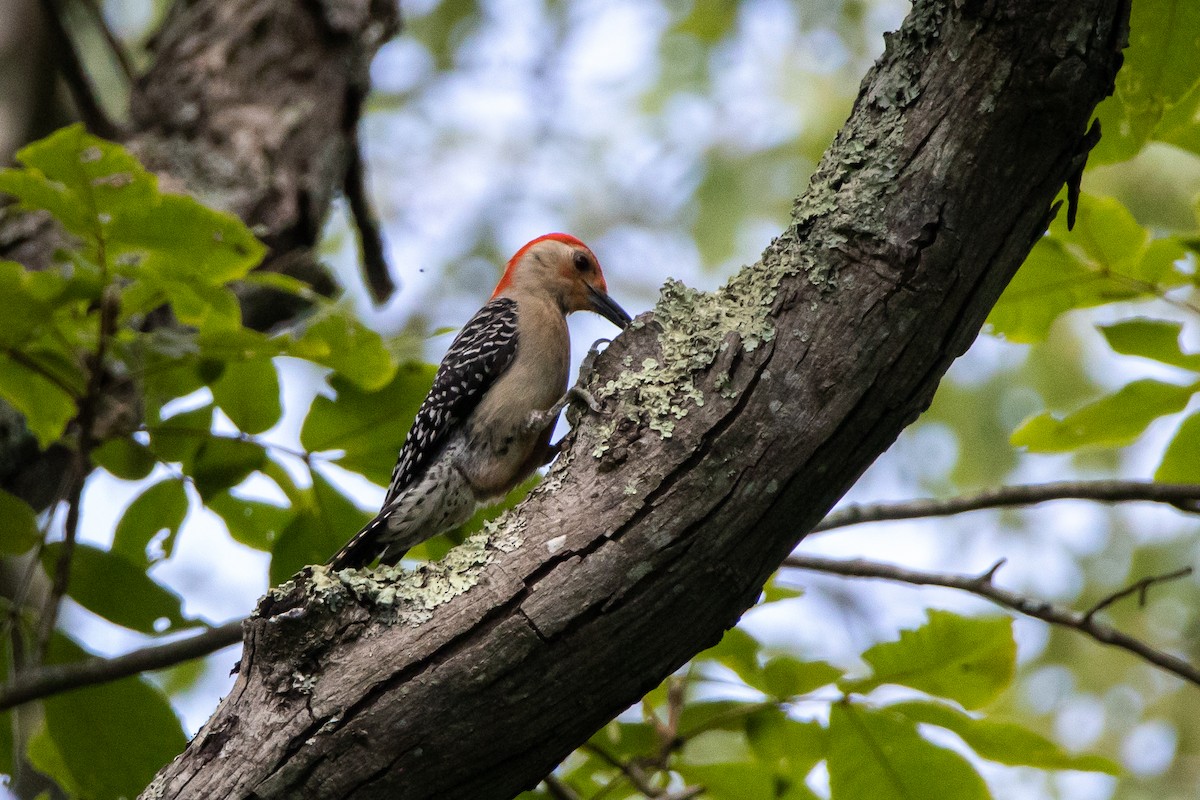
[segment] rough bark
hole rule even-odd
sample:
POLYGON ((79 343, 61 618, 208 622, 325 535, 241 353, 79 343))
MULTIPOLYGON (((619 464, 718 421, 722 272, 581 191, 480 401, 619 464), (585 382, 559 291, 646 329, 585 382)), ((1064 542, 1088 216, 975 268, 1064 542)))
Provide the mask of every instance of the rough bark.
MULTIPOLYGON (((151 44, 152 64, 132 89, 129 125, 122 139, 158 176, 164 190, 189 192, 211 206, 239 215, 271 249, 262 269, 284 272, 312 282, 320 291, 333 291, 331 280, 310 254, 347 165, 373 54, 399 27, 394 0, 356 0, 328 4, 313 0, 179 0, 151 44)), ((56 449, 40 454, 17 414, 0 403, 0 485, 41 509, 56 496, 65 454, 56 449)), ((39 269, 51 264, 65 234, 45 215, 19 213, 0 208, 0 256, 39 269)), ((264 330, 301 310, 294 300, 278 293, 263 291, 242 294, 245 323, 264 330)))
POLYGON ((926 405, 947 367, 974 339, 989 309, 1046 224, 1057 190, 1082 166, 1092 108, 1111 89, 1126 34, 1128 7, 1120 0, 1012 0, 1005 2, 920 2, 865 81, 854 110, 794 211, 793 222, 753 265, 712 296, 668 286, 654 314, 617 339, 599 360, 593 386, 604 399, 605 415, 584 420, 570 448, 535 494, 484 536, 453 551, 447 561, 406 576, 311 570, 266 599, 249 623, 237 685, 181 757, 164 769, 143 796, 182 798, 507 798, 532 785, 588 736, 732 625, 799 539, 926 405))

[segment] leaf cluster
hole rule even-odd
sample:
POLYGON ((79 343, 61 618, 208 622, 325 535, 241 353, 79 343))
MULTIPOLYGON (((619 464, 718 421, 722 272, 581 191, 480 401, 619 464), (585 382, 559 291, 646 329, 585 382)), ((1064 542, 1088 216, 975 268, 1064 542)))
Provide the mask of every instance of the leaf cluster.
MULTIPOLYGON (((933 609, 922 626, 901 632, 899 640, 876 644, 861 654, 866 670, 856 677, 824 661, 806 661, 784 652, 773 652, 743 630, 731 628, 717 646, 697 656, 685 672, 670 679, 647 696, 640 708, 613 721, 558 769, 558 777, 582 798, 636 798, 703 786, 703 797, 733 800, 816 800, 827 779, 829 798, 946 798, 950 800, 992 797, 978 770, 981 761, 1046 770, 1081 770, 1116 774, 1117 766, 1100 756, 1068 754, 1045 737, 1019 724, 980 714, 1012 683, 1016 665, 1016 649, 1009 618, 971 618, 933 609)), ((553 796, 543 792, 529 792, 528 800, 553 796)), ((778 600, 797 594, 772 590, 778 600)))

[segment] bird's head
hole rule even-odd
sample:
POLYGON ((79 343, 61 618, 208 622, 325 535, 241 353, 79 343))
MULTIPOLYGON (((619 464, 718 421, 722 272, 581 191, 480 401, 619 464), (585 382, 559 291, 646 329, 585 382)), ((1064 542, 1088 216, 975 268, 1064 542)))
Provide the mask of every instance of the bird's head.
POLYGON ((621 328, 626 327, 631 320, 630 315, 608 296, 605 278, 597 259, 590 249, 574 236, 562 233, 550 233, 532 240, 518 250, 508 263, 504 274, 492 297, 522 292, 547 293, 560 305, 564 313, 587 310, 594 311, 621 328))

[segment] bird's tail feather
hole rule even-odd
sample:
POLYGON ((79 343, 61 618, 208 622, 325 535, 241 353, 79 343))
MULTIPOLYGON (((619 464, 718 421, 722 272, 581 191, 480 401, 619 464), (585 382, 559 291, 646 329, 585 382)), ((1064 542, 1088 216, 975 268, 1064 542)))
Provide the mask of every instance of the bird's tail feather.
POLYGON ((388 515, 381 512, 348 541, 345 545, 325 563, 332 569, 337 570, 348 568, 361 568, 367 566, 378 554, 378 543, 382 533, 381 529, 387 524, 388 515))

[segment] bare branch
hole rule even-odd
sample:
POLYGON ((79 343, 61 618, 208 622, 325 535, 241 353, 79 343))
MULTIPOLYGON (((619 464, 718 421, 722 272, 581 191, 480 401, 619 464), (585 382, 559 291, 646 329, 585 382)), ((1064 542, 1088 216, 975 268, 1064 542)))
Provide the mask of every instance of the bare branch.
POLYGON ((1104 598, 1091 607, 1084 615, 1084 621, 1089 622, 1096 613, 1119 600, 1136 593, 1138 597, 1139 607, 1145 607, 1148 591, 1151 586, 1175 580, 1189 576, 1193 573, 1193 568, 1189 566, 1164 574, 1146 577, 1104 598))
POLYGON ((53 0, 42 0, 41 4, 49 30, 59 49, 58 61, 61 72, 82 119, 89 131, 99 136, 112 139, 120 137, 120 129, 110 118, 100 102, 76 47, 66 27, 57 3, 53 0))
POLYGON ((944 499, 923 499, 900 502, 848 506, 830 513, 812 531, 816 533, 862 523, 955 515, 971 511, 1038 504, 1046 501, 1076 499, 1109 503, 1139 501, 1163 503, 1191 513, 1200 512, 1200 485, 1186 484, 1165 484, 1148 481, 1101 480, 1097 481, 1069 481, 1040 484, 1006 486, 973 494, 944 499))
POLYGON ((112 681, 152 670, 165 668, 195 658, 202 657, 241 640, 242 620, 237 620, 206 631, 198 635, 165 644, 148 647, 109 659, 97 658, 87 661, 47 666, 22 675, 7 685, 0 688, 0 711, 57 693, 112 681))
POLYGON ((73 472, 66 516, 64 537, 52 578, 52 583, 41 612, 36 643, 33 653, 33 662, 39 664, 43 661, 56 623, 61 602, 68 588, 71 566, 78 529, 82 491, 87 475, 86 457, 77 453, 73 461, 73 472))
POLYGON ((595 744, 588 742, 583 745, 582 749, 597 756, 602 760, 619 770, 638 792, 649 798, 657 798, 664 794, 663 790, 658 789, 651 785, 648 777, 639 765, 634 762, 626 762, 622 761, 595 744))
MULTIPOLYGON (((1158 649, 1109 625, 1095 620, 1090 611, 1086 614, 1022 595, 996 586, 992 581, 1000 562, 982 574, 975 576, 919 571, 893 565, 859 559, 841 560, 794 555, 785 559, 784 566, 849 577, 882 579, 917 585, 941 586, 966 591, 1023 614, 1049 623, 1074 629, 1102 643, 1123 649, 1193 684, 1200 686, 1200 669, 1177 656, 1158 649)), ((1147 580, 1151 583, 1180 575, 1174 574, 1147 580)), ((1137 587, 1148 582, 1140 581, 1131 591, 1138 591, 1137 587)))
POLYGON ((136 79, 137 72, 133 65, 128 52, 121 41, 117 38, 108 24, 101 6, 98 0, 81 0, 81 4, 88 10, 114 58, 127 84, 132 85, 136 79))
POLYGON ((579 794, 574 791, 570 786, 552 774, 547 776, 543 780, 547 788, 548 792, 554 800, 582 800, 579 794))
POLYGON ((396 289, 385 256, 381 231, 377 220, 367 196, 361 143, 357 133, 350 137, 348 159, 342 188, 359 234, 363 273, 374 302, 378 304, 384 303, 396 289))

